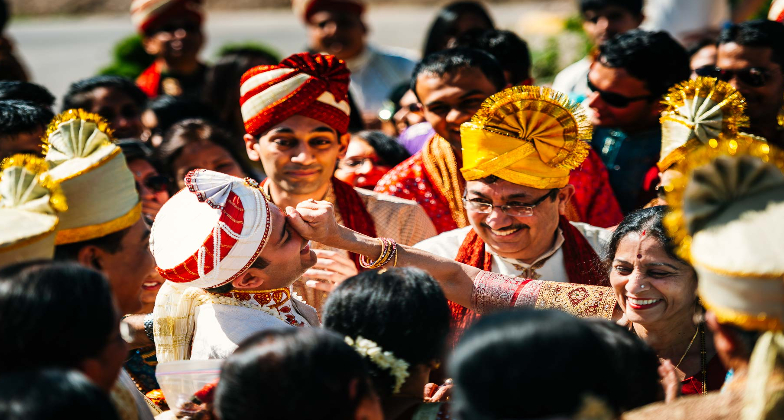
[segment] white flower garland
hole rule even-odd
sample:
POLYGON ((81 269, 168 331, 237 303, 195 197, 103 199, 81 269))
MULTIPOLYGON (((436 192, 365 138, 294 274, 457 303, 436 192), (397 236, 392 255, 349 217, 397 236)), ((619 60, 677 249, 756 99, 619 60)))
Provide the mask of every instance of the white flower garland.
POLYGON ((360 336, 355 340, 347 336, 344 341, 352 347, 361 355, 368 358, 375 364, 382 369, 389 370, 391 375, 395 378, 395 385, 393 389, 393 393, 398 393, 402 385, 405 381, 409 374, 407 370, 409 365, 405 360, 395 358, 393 353, 388 351, 383 351, 381 347, 376 343, 360 336))

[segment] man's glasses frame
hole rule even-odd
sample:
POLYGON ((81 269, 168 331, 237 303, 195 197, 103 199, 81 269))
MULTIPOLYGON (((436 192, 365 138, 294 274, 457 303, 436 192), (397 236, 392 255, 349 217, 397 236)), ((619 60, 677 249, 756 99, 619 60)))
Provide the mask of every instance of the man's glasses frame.
POLYGON ((470 199, 464 196, 462 199, 467 210, 484 214, 488 214, 492 212, 494 208, 500 208, 502 212, 511 217, 528 217, 532 216, 535 208, 547 199, 555 197, 560 192, 561 188, 553 188, 549 192, 532 203, 524 205, 503 205, 497 206, 491 203, 481 202, 470 199))
POLYGON ((595 86, 590 80, 590 78, 587 78, 587 86, 590 91, 598 93, 599 95, 605 103, 615 108, 626 108, 633 102, 641 101, 645 100, 650 101, 656 97, 656 95, 646 95, 634 97, 628 97, 617 93, 604 91, 595 86))

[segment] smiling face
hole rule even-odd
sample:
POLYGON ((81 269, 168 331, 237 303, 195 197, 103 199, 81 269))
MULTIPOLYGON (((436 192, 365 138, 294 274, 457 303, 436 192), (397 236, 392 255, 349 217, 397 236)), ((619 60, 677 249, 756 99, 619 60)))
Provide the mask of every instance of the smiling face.
POLYGON ((199 18, 192 14, 184 13, 167 20, 154 28, 145 36, 143 41, 145 50, 150 55, 164 59, 169 65, 182 66, 192 66, 198 62, 198 54, 204 43, 204 36, 199 18))
POLYGON ((631 101, 627 106, 623 107, 614 106, 605 101, 598 91, 602 91, 630 98, 638 98, 651 95, 644 81, 631 76, 624 69, 608 67, 601 63, 595 61, 590 68, 588 79, 591 84, 596 87, 597 91, 589 93, 583 104, 590 108, 591 124, 597 127, 604 127, 617 128, 632 131, 646 128, 657 125, 659 121, 659 104, 657 99, 644 99, 631 101))
POLYGON ((747 104, 746 113, 749 117, 752 127, 759 122, 775 122, 779 111, 784 103, 784 77, 781 66, 773 61, 773 49, 765 47, 742 46, 736 43, 720 44, 717 53, 716 65, 723 70, 738 71, 748 70, 753 68, 766 73, 765 83, 761 86, 755 86, 745 83, 736 76, 727 81, 741 93, 747 104))
POLYGON ((268 241, 259 257, 269 263, 264 269, 250 268, 247 272, 264 279, 263 288, 270 289, 288 287, 309 268, 315 265, 317 258, 315 252, 310 249, 309 242, 301 236, 288 224, 285 216, 278 207, 270 203, 269 209, 271 220, 271 230, 269 234, 268 241))
POLYGON ((114 87, 98 87, 91 92, 92 99, 90 108, 88 111, 99 115, 107 120, 114 131, 114 137, 118 139, 129 138, 140 138, 144 130, 144 126, 141 119, 142 111, 137 103, 126 93, 114 87))
POLYGON ((491 213, 481 213, 472 210, 467 206, 467 214, 469 221, 479 236, 500 256, 532 262, 550 249, 554 242, 560 214, 565 211, 565 207, 574 190, 571 184, 560 190, 555 200, 547 198, 535 207, 532 215, 527 217, 511 217, 501 210, 500 206, 530 205, 549 193, 551 190, 543 190, 519 185, 499 179, 489 184, 480 180, 466 182, 466 200, 494 204, 491 213))
POLYGON ((364 48, 364 41, 367 30, 359 14, 337 11, 322 10, 313 14, 310 18, 307 27, 308 36, 312 50, 333 55, 342 60, 353 58, 360 54, 364 48))
POLYGON ((383 163, 373 147, 366 141, 355 135, 351 140, 347 149, 345 158, 341 159, 338 169, 335 172, 335 176, 339 179, 355 187, 373 189, 380 180, 393 167, 383 163))
POLYGON ((423 106, 424 116, 438 134, 449 142, 456 154, 461 155, 460 124, 469 121, 478 110, 485 99, 497 92, 497 88, 493 84, 478 68, 466 67, 440 76, 430 73, 422 73, 417 77, 416 92, 423 106))
POLYGON ((639 324, 645 327, 674 325, 692 317, 695 309, 697 280, 694 270, 689 266, 668 255, 662 243, 655 236, 632 232, 620 240, 612 264, 610 275, 611 284, 614 289, 618 303, 630 322, 639 324))
POLYGON ((334 172, 338 158, 345 152, 349 136, 341 136, 330 126, 317 120, 299 115, 295 115, 273 127, 257 140, 249 135, 245 136, 246 147, 249 157, 253 160, 260 160, 268 177, 274 184, 270 187, 278 188, 292 195, 311 195, 320 200, 326 192, 334 172))

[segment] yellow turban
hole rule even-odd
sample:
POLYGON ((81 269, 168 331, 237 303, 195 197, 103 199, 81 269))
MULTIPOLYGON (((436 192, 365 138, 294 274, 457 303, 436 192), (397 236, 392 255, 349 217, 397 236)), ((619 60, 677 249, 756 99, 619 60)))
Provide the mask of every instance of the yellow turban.
POLYGON ((744 113, 746 104, 742 95, 729 84, 714 78, 701 77, 680 83, 670 89, 662 102, 665 107, 660 119, 662 127, 662 142, 660 159, 657 165, 662 172, 683 159, 685 154, 697 147, 707 144, 712 139, 716 139, 719 135, 734 136, 738 134, 740 128, 748 126, 748 118, 744 113))
POLYGON ((568 184, 570 171, 580 166, 590 152, 587 141, 591 139, 592 128, 584 115, 580 105, 569 101, 566 95, 548 88, 528 86, 516 86, 504 90, 485 100, 480 109, 470 121, 461 125, 461 134, 463 153, 463 175, 467 181, 479 179, 493 175, 513 183, 539 189, 562 188, 568 184))

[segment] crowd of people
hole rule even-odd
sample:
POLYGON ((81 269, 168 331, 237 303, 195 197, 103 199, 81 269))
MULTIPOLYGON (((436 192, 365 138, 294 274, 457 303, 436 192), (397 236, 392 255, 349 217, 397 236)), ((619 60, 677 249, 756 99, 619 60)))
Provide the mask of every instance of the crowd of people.
POLYGON ((749 18, 765 2, 747 1, 713 10, 719 2, 635 0, 577 0, 584 30, 594 46, 590 53, 558 74, 551 86, 535 83, 528 44, 514 32, 497 28, 483 4, 462 0, 443 6, 428 31, 421 56, 368 43, 363 0, 294 0, 292 6, 308 34, 308 50, 280 59, 269 51, 246 47, 227 50, 214 65, 200 60, 205 12, 199 0, 132 0, 130 14, 152 63, 134 80, 118 76, 94 76, 72 83, 55 116, 55 97, 43 86, 30 82, 10 46, 0 50, 0 254, 0 419, 197 419, 247 420, 256 418, 388 420, 619 419, 784 419, 784 74, 784 1, 773 1, 768 20, 749 18))

